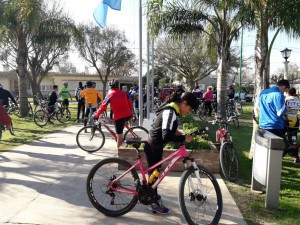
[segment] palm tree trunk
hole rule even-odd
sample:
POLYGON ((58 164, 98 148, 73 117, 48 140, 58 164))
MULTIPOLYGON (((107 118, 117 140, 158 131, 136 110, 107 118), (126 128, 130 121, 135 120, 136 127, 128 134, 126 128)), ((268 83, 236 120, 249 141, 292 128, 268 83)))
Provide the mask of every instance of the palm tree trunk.
POLYGON ((225 55, 224 53, 219 56, 218 55, 218 60, 217 79, 217 102, 219 107, 217 109, 217 114, 223 118, 226 118, 226 91, 227 77, 226 62, 225 55))
MULTIPOLYGON (((269 73, 267 60, 268 52, 268 27, 264 18, 262 24, 257 31, 256 43, 255 48, 255 75, 256 73, 255 80, 255 94, 254 109, 256 114, 258 114, 258 107, 257 109, 259 99, 259 95, 262 90, 268 87, 269 82, 269 78, 268 73, 269 73)), ((255 135, 256 131, 259 127, 253 119, 253 129, 252 136, 251 145, 249 153, 249 158, 252 159, 255 146, 255 135)))
POLYGON ((28 104, 27 83, 27 73, 28 75, 27 66, 27 51, 26 40, 25 35, 21 35, 23 34, 22 31, 18 38, 19 44, 17 51, 17 60, 16 58, 17 64, 18 85, 19 89, 20 109, 20 116, 23 117, 27 116, 27 115, 29 111, 28 104))

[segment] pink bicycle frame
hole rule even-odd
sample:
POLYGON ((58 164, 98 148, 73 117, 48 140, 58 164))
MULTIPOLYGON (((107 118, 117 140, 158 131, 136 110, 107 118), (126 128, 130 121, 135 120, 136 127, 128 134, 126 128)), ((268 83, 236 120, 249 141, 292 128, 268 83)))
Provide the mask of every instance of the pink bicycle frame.
POLYGON ((164 178, 172 169, 178 161, 184 158, 188 158, 189 156, 186 150, 185 145, 181 145, 178 150, 171 154, 166 157, 159 162, 149 168, 145 170, 144 171, 142 160, 142 158, 138 158, 136 163, 127 170, 121 175, 111 182, 109 186, 112 190, 121 193, 125 193, 130 194, 137 195, 137 191, 123 187, 122 188, 121 190, 119 185, 116 189, 114 183, 115 183, 122 178, 133 169, 139 166, 140 170, 142 174, 142 180, 146 185, 147 181, 146 174, 151 171, 155 169, 158 166, 166 162, 167 160, 172 159, 170 163, 168 165, 163 172, 161 172, 155 183, 152 186, 153 189, 157 188, 157 187, 164 178))
MULTIPOLYGON (((101 119, 97 120, 101 123, 100 124, 104 126, 114 138, 116 140, 117 140, 117 136, 114 131, 110 129, 104 121, 103 119, 101 119)), ((129 127, 126 123, 125 124, 124 122, 124 126, 128 131, 129 127)), ((113 121, 111 119, 107 118, 108 119, 110 124, 113 124, 113 121)))

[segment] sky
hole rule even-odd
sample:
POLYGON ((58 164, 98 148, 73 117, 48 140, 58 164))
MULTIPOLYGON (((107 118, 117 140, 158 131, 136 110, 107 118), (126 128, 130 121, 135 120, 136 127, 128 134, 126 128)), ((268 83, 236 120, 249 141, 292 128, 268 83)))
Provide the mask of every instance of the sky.
MULTIPOLYGON (((139 0, 122 0, 122 7, 121 11, 111 10, 108 11, 107 26, 115 26, 121 30, 124 31, 130 43, 129 47, 136 54, 137 60, 139 56, 139 0)), ((279 34, 274 44, 271 56, 271 74, 277 72, 277 70, 284 67, 283 60, 280 51, 286 48, 292 49, 291 56, 288 60, 292 63, 296 63, 300 66, 300 40, 290 39, 284 34, 279 34)), ((101 0, 60 0, 60 4, 69 15, 78 23, 84 23, 91 22, 97 24, 94 19, 93 16, 94 9, 98 6, 101 0)), ((243 57, 254 56, 255 35, 255 31, 250 32, 245 30, 243 41, 243 57)), ((146 27, 145 10, 143 7, 143 58, 146 58, 146 27)), ((86 65, 82 60, 75 56, 77 54, 72 54, 71 60, 74 65, 82 70, 77 72, 83 72, 86 65)), ((241 39, 240 39, 232 44, 240 48, 241 39)), ((268 42, 271 42, 272 31, 268 42)), ((142 4, 145 5, 146 0, 142 0, 142 4)), ((143 69, 143 74, 146 72, 144 67, 143 69)))
MULTIPOLYGON (((107 26, 113 25, 124 31, 130 43, 130 47, 136 54, 138 59, 139 39, 139 0, 122 0, 122 7, 121 11, 109 10, 107 20, 107 26)), ((271 55, 271 74, 276 72, 280 69, 284 68, 284 60, 281 55, 280 51, 286 48, 292 49, 291 56, 288 60, 291 63, 296 63, 300 66, 300 40, 291 39, 285 34, 279 34, 275 41, 271 55)), ((97 7, 101 0, 61 0, 61 4, 70 15, 74 18, 76 22, 84 22, 91 21, 96 24, 93 17, 93 10, 97 7)), ((243 42, 243 57, 254 56, 255 36, 255 31, 244 31, 243 42)), ((146 24, 145 15, 143 17, 143 57, 146 58, 146 24)), ((236 42, 232 44, 236 46, 240 49, 241 40, 240 39, 236 42)), ((76 66, 83 67, 82 62, 80 61, 76 61, 76 66)), ((274 33, 275 32, 270 32, 269 43, 274 33)), ((142 0, 143 6, 146 2, 146 0, 142 0)), ((143 15, 145 13, 145 9, 143 9, 143 15)))

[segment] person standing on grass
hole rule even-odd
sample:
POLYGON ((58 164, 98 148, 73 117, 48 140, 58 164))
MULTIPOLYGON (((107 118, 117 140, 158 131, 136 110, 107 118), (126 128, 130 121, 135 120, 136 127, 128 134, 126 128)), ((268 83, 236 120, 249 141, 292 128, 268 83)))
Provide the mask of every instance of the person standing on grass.
POLYGON ((289 89, 290 85, 288 80, 278 80, 277 85, 270 88, 264 90, 260 93, 259 98, 258 104, 259 114, 259 127, 264 130, 268 131, 280 137, 284 138, 285 132, 285 122, 283 117, 286 115, 287 110, 285 104, 285 96, 282 94, 289 89))
MULTIPOLYGON (((50 93, 49 98, 48 107, 48 111, 51 115, 53 113, 55 109, 55 105, 57 101, 58 97, 58 87, 57 85, 53 85, 53 91, 50 93)), ((49 117, 48 118, 48 123, 52 124, 54 123, 50 120, 51 116, 49 117)))
POLYGON ((294 142, 297 143, 297 146, 293 146, 294 148, 289 149, 289 150, 288 154, 294 157, 294 162, 296 163, 300 163, 298 152, 299 147, 300 143, 298 143, 297 138, 297 134, 299 129, 299 120, 298 115, 297 115, 300 108, 300 101, 297 97, 296 90, 295 88, 290 88, 287 95, 285 105, 286 103, 287 112, 288 126, 288 130, 292 135, 292 136, 296 137, 296 140, 288 140, 292 142, 292 143, 289 144, 293 145, 293 141, 294 142))
POLYGON ((77 123, 80 122, 79 116, 80 118, 80 111, 82 114, 81 119, 83 120, 81 120, 83 123, 84 119, 84 110, 85 112, 84 98, 81 97, 80 94, 84 89, 83 84, 82 86, 82 82, 79 82, 79 85, 75 91, 75 97, 78 103, 77 106, 77 121, 76 121, 77 123))
POLYGON ((107 109, 108 104, 110 104, 110 106, 113 110, 115 126, 115 128, 117 136, 117 147, 119 148, 123 142, 123 135, 124 123, 128 121, 132 116, 132 109, 133 105, 131 100, 125 92, 120 90, 119 87, 119 81, 117 80, 113 80, 109 82, 111 89, 111 90, 106 96, 100 107, 93 117, 97 120, 101 114, 107 109))
POLYGON ((203 95, 204 102, 206 110, 207 108, 209 112, 209 115, 207 116, 211 116, 212 110, 213 110, 212 107, 213 96, 212 87, 210 86, 208 86, 207 90, 203 95))
POLYGON ((61 97, 63 101, 63 106, 65 106, 68 110, 69 102, 69 97, 71 101, 72 99, 70 92, 68 88, 68 82, 65 81, 63 84, 65 86, 61 88, 59 92, 59 94, 61 97))

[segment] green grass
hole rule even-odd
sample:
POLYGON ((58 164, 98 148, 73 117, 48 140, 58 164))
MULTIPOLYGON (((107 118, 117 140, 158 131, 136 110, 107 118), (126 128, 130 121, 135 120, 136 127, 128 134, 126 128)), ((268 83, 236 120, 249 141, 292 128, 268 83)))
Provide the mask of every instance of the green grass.
POLYGON ((15 132, 15 136, 12 136, 9 131, 5 131, 0 142, 0 153, 9 150, 13 149, 18 146, 24 144, 28 143, 41 138, 46 135, 62 129, 68 126, 73 125, 76 119, 76 115, 77 105, 73 104, 69 107, 71 114, 71 119, 67 123, 63 124, 55 120, 53 125, 48 124, 44 127, 40 127, 35 124, 32 118, 26 117, 28 118, 21 118, 15 115, 11 115, 14 127, 15 132))
MULTIPOLYGON (((251 143, 253 125, 252 122, 252 111, 253 107, 251 103, 246 103, 244 107, 244 112, 240 118, 240 123, 241 125, 238 129, 231 125, 229 129, 233 137, 235 147, 238 152, 240 165, 240 177, 236 183, 225 182, 235 200, 244 217, 248 224, 257 224, 300 225, 300 179, 300 166, 293 163, 293 159, 289 157, 285 157, 283 161, 280 197, 280 206, 279 210, 267 210, 265 207, 265 194, 259 194, 251 192, 252 160, 249 159, 249 151, 251 143)), ((208 125, 210 128, 210 138, 215 141, 215 132, 218 126, 214 125, 208 125)))

